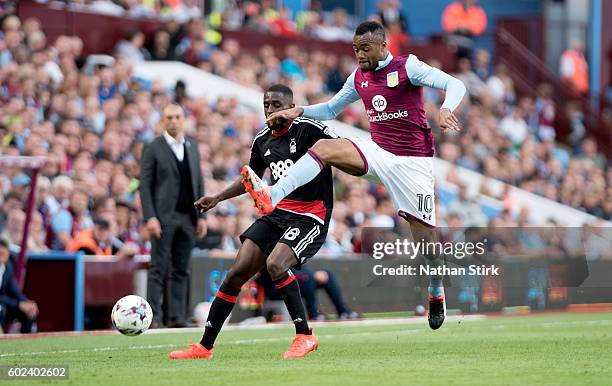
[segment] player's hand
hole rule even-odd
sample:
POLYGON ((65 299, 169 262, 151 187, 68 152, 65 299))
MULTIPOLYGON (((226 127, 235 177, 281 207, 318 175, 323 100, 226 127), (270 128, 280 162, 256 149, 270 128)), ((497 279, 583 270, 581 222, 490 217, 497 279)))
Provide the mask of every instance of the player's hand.
POLYGON ((148 220, 146 224, 146 227, 149 232, 150 235, 158 239, 162 238, 161 237, 162 230, 161 229, 161 225, 158 219, 153 217, 148 220))
POLYGON ((18 306, 19 306, 19 309, 23 312, 31 319, 37 316, 38 312, 38 308, 36 303, 32 301, 28 300, 24 300, 26 301, 21 301, 18 306))
POLYGON ((198 219, 197 224, 196 234, 197 238, 201 239, 202 238, 206 235, 207 231, 207 223, 205 219, 198 219))
POLYGON ((302 115, 304 111, 303 107, 297 106, 289 109, 278 111, 272 114, 268 117, 266 122, 269 127, 273 127, 290 121, 302 115))
POLYGON ((195 202, 194 205, 197 210, 202 213, 206 212, 209 210, 214 208, 220 201, 218 197, 214 196, 215 197, 207 196, 206 197, 202 197, 195 202))
POLYGON ((441 128, 444 134, 450 130, 460 131, 459 123, 458 119, 450 109, 446 108, 441 108, 439 115, 439 124, 441 128))

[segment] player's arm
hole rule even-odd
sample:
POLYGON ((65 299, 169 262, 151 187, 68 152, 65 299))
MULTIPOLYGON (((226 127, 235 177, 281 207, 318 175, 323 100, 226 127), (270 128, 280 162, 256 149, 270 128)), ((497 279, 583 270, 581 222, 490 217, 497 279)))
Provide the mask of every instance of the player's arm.
POLYGON ((307 140, 311 145, 310 146, 314 145, 318 141, 322 139, 335 139, 340 137, 326 125, 322 122, 315 120, 311 120, 313 121, 308 122, 308 129, 305 133, 307 140))
POLYGON ((329 120, 333 119, 350 104, 360 99, 354 84, 355 71, 346 80, 341 90, 328 101, 326 102, 302 107, 298 106, 290 109, 279 111, 270 115, 267 120, 268 125, 272 125, 276 122, 286 122, 301 116, 318 120, 329 120))
MULTIPOLYGON (((218 203, 244 194, 246 191, 242 183, 242 178, 238 177, 235 181, 218 194, 214 196, 204 196, 198 199, 193 205, 201 212, 206 212, 209 210, 214 208, 218 203)), ((249 166, 256 172, 259 177, 262 177, 266 169, 266 165, 261 158, 254 141, 249 162, 249 166)))
POLYGON ((329 120, 333 119, 350 104, 356 101, 360 98, 356 90, 354 82, 355 74, 355 70, 346 80, 341 90, 337 93, 327 102, 302 107, 303 112, 302 115, 308 118, 319 120, 329 120))
POLYGON ((440 109, 440 125, 443 130, 459 130, 458 120, 453 113, 461 102, 466 92, 466 88, 462 81, 448 74, 421 61, 414 55, 410 55, 406 63, 406 70, 411 83, 416 86, 425 86, 442 90, 446 93, 444 101, 440 109))

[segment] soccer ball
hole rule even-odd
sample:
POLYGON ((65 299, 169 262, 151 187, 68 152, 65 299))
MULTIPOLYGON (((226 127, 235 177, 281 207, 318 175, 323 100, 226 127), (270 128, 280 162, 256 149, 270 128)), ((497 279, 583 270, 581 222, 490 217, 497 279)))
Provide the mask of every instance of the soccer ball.
POLYGON ((112 309, 111 318, 114 326, 121 334, 129 336, 136 336, 141 334, 147 330, 151 324, 153 316, 152 310, 148 302, 140 296, 134 295, 128 295, 118 300, 112 309))

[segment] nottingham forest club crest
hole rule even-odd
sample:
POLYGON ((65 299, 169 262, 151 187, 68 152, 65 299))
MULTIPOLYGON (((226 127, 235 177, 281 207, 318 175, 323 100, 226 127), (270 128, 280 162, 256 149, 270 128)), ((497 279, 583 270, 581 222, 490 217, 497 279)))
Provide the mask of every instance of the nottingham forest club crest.
POLYGON ((395 72, 388 73, 387 76, 387 86, 390 87, 394 87, 398 85, 399 83, 399 76, 398 71, 393 71, 395 72))

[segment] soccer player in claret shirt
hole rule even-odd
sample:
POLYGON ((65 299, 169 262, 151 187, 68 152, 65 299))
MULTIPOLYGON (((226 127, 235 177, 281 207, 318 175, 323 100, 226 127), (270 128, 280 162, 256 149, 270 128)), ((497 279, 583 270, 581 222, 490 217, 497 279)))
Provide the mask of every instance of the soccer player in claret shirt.
MULTIPOLYGON (((201 342, 186 349, 172 352, 169 356, 173 359, 212 358, 215 340, 236 301, 241 287, 263 268, 267 270, 280 292, 295 326, 296 335, 290 347, 284 354, 285 359, 303 357, 318 347, 318 341, 308 324, 297 281, 290 268, 302 264, 319 250, 326 238, 333 205, 333 190, 331 166, 320 168, 316 176, 308 183, 292 192, 278 204, 275 210, 255 221, 241 236, 242 245, 234 263, 223 282, 212 304, 201 342)), ((301 116, 290 121, 276 120, 277 124, 267 126, 256 135, 252 147, 248 171, 244 167, 242 173, 253 173, 251 177, 263 175, 268 167, 271 172, 271 178, 274 183, 319 140, 337 138, 323 123, 301 116)), ((264 109, 266 117, 277 111, 294 107, 292 90, 282 85, 273 85, 264 94, 264 109)), ((213 208, 220 202, 243 194, 253 186, 243 186, 244 175, 216 196, 200 198, 195 204, 200 211, 207 211, 213 208)))
MULTIPOLYGON (((359 66, 346 80, 342 89, 328 102, 302 107, 296 107, 274 113, 268 117, 268 124, 304 117, 321 120, 333 120, 346 106, 361 98, 370 122, 371 140, 327 139, 319 141, 298 161, 287 172, 273 187, 266 187, 251 173, 247 183, 260 187, 251 194, 261 213, 271 212, 292 191, 310 182, 325 167, 332 165, 350 174, 360 176, 385 185, 394 203, 399 215, 409 222, 413 239, 417 241, 424 240, 428 242, 436 240, 435 228, 434 179, 433 171, 434 139, 425 115, 422 86, 431 87, 446 91, 445 100, 439 112, 439 123, 442 130, 459 130, 457 117, 452 113, 460 103, 466 90, 461 81, 422 62, 414 55, 393 57, 388 51, 384 29, 379 23, 367 21, 357 27, 353 40, 353 47, 359 66)), ((428 321, 432 329, 440 328, 444 320, 446 311, 442 275, 430 275, 428 291, 429 306, 428 321)), ((424 255, 430 267, 438 267, 444 262, 440 256, 424 255)))

